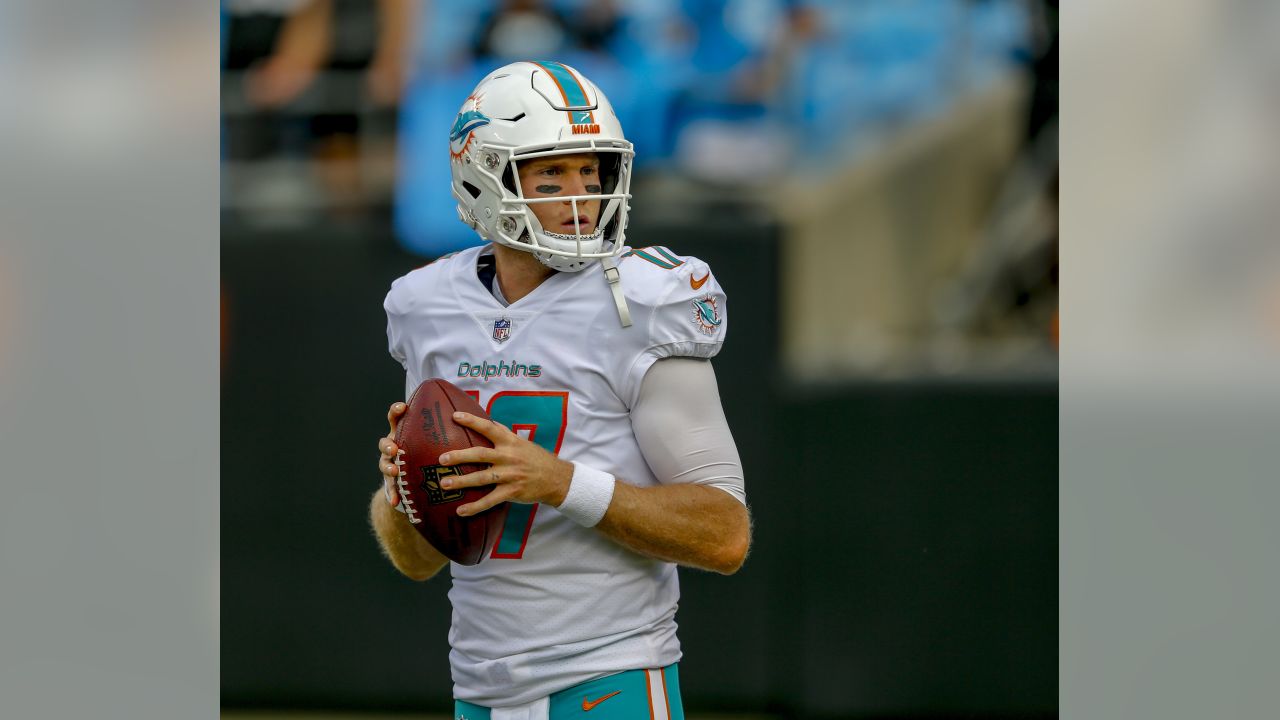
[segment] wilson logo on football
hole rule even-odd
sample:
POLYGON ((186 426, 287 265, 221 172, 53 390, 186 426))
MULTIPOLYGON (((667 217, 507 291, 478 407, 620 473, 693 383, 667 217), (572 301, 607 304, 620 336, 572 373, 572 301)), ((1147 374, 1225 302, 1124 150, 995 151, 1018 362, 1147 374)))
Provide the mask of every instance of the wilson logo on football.
POLYGON ((449 443, 446 425, 443 420, 440 402, 435 402, 432 411, 424 408, 421 412, 421 416, 423 420, 422 429, 423 433, 429 435, 437 444, 445 445, 449 443))

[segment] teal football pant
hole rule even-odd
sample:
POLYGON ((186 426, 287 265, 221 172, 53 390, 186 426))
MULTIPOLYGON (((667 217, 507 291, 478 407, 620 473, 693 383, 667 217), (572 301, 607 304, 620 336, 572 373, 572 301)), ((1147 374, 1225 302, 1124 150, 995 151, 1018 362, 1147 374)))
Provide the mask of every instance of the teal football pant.
POLYGON ((628 671, 581 683, 524 706, 493 709, 455 699, 454 720, 684 720, 678 677, 678 663, 660 669, 628 671))

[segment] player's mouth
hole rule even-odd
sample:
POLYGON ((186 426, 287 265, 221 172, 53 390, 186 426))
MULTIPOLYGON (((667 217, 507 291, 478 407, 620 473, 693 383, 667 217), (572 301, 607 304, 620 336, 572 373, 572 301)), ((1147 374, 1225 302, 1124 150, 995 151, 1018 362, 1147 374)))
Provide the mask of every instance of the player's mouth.
POLYGON ((589 234, 592 230, 593 223, 586 214, 577 216, 577 223, 575 226, 575 220, 571 218, 562 222, 561 226, 564 231, 571 234, 575 232, 575 228, 580 228, 577 232, 584 234, 589 234))

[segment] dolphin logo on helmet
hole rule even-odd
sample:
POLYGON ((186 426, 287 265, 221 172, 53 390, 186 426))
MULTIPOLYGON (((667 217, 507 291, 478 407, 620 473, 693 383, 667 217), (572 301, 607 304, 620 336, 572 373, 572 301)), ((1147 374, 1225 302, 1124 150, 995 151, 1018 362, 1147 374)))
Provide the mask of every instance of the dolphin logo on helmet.
POLYGON ((450 133, 450 142, 451 154, 455 157, 460 157, 474 130, 490 123, 490 118, 476 110, 469 110, 459 113, 450 133))

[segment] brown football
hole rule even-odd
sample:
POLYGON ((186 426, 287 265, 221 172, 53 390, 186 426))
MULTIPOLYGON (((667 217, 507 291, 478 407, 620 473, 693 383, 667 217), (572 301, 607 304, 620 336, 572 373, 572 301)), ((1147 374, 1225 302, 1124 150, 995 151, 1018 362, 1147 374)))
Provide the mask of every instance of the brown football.
POLYGON ((449 451, 475 447, 492 447, 492 443, 482 435, 456 423, 451 416, 455 410, 486 418, 487 414, 477 401, 449 382, 433 377, 419 385, 407 402, 408 408, 399 421, 394 440, 403 453, 400 458, 404 475, 399 478, 400 500, 413 527, 434 547, 451 560, 462 565, 475 565, 485 557, 499 535, 507 514, 507 503, 502 503, 478 515, 463 517, 457 514, 458 506, 481 499, 493 489, 493 485, 445 491, 439 484, 441 477, 466 474, 487 468, 488 464, 439 465, 439 456, 449 451))

